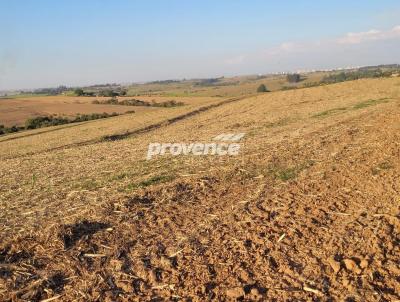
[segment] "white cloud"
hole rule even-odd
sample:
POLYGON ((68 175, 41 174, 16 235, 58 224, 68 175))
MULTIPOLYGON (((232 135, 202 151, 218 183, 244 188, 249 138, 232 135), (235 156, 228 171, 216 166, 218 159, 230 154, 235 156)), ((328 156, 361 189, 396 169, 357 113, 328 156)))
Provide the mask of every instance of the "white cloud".
POLYGON ((311 43, 307 43, 293 42, 288 41, 288 42, 281 43, 280 45, 273 47, 270 48, 265 50, 264 53, 265 56, 273 56, 285 54, 296 53, 306 51, 308 50, 311 43))
POLYGON ((392 28, 392 29, 384 31, 376 30, 375 29, 364 32, 352 33, 353 32, 348 33, 343 37, 339 38, 336 43, 343 44, 359 44, 364 42, 382 40, 386 40, 391 39, 400 38, 400 26, 396 26, 392 28))
POLYGON ((294 50, 295 48, 296 50, 297 45, 295 43, 291 42, 284 42, 286 43, 282 43, 279 47, 280 50, 289 52, 294 50))
POLYGON ((399 46, 400 38, 400 24, 388 30, 381 30, 373 29, 363 32, 355 32, 349 33, 338 38, 330 37, 330 38, 305 41, 289 41, 261 50, 261 49, 229 58, 223 61, 225 66, 229 66, 230 70, 234 71, 243 69, 261 71, 260 66, 264 66, 265 70, 274 70, 276 71, 312 68, 313 69, 323 67, 331 68, 339 66, 356 66, 361 65, 399 62, 400 58, 395 46, 391 45, 386 49, 386 42, 394 40, 399 46), (368 41, 369 45, 365 45, 368 41), (342 55, 346 52, 345 56, 342 55))

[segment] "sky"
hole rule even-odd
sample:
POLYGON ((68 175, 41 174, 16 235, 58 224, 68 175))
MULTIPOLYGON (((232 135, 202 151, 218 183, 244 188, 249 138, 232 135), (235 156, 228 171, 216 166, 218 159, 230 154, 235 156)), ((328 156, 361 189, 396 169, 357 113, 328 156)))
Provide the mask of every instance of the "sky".
POLYGON ((305 0, 290 1, 226 0, 141 0, 86 0, 82 1, 74 0, 0 0, 0 90, 51 87, 62 85, 73 86, 107 83, 127 83, 169 79, 202 78, 250 74, 264 74, 273 72, 320 69, 393 63, 400 63, 400 2, 396 0, 311 1, 305 0))

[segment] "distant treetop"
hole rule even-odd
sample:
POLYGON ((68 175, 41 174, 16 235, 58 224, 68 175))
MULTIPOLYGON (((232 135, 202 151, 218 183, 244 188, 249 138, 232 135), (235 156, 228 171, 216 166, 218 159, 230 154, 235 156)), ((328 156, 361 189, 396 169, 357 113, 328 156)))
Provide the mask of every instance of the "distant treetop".
POLYGON ((300 74, 288 74, 286 77, 288 82, 291 83, 296 83, 300 82, 301 78, 300 74))
POLYGON ((257 91, 258 93, 267 92, 268 92, 268 90, 266 86, 264 85, 266 84, 262 84, 258 86, 257 91))

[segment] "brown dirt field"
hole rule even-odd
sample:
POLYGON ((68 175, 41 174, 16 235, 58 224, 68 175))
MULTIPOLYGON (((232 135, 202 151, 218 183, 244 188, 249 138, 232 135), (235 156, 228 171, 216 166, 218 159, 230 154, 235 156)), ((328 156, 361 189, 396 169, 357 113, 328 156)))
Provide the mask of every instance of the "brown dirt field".
POLYGON ((124 106, 91 104, 90 101, 85 99, 81 100, 75 97, 33 97, 31 98, 0 99, 0 124, 2 124, 9 127, 15 125, 20 126, 24 125, 25 121, 30 118, 45 115, 56 115, 74 116, 79 113, 84 114, 108 112, 109 113, 115 112, 120 113, 124 113, 129 110, 129 107, 124 106))
MULTIPOLYGON (((221 102, 223 98, 203 97, 178 98, 187 105, 169 108, 153 107, 125 106, 130 110, 134 110, 135 113, 117 117, 100 120, 96 120, 53 127, 42 128, 29 131, 24 131, 14 134, 0 136, 1 150, 0 157, 1 159, 61 148, 67 145, 78 145, 90 141, 101 140, 104 136, 124 133, 143 128, 154 123, 161 122, 198 109, 207 106, 221 102)), ((142 100, 152 100, 161 101, 166 100, 169 98, 145 97, 141 97, 142 100)), ((94 104, 92 106, 100 106, 94 104)))
MULTIPOLYGON (((30 118, 45 115, 63 115, 73 117, 79 114, 104 113, 114 113, 112 112, 123 113, 134 110, 136 112, 152 110, 153 108, 134 106, 127 106, 100 104, 92 104, 92 100, 106 100, 110 97, 85 97, 63 96, 42 96, 40 97, 34 97, 7 99, 7 98, 0 99, 0 123, 7 127, 15 125, 20 126, 24 125, 25 121, 30 118)), ((173 99, 184 102, 191 102, 194 98, 175 98, 139 96, 133 97, 118 97, 119 100, 136 98, 146 101, 150 101, 154 100, 158 102, 173 99)))
MULTIPOLYGON (((0 162, 0 300, 38 301, 52 298, 63 301, 400 301, 399 235, 400 229, 400 79, 357 81, 293 91, 278 92, 237 100, 168 125, 121 140, 72 146, 44 152, 39 142, 50 133, 32 135, 34 154, 11 154, 0 162), (209 142, 216 134, 245 131, 240 155, 236 157, 162 156, 147 162, 144 158, 149 142, 209 142)), ((11 142, 16 146, 29 146, 24 137, 11 142)), ((0 142, 0 150, 10 150, 9 142, 0 142)), ((63 130, 67 134, 77 130, 72 128, 63 130)), ((116 117, 115 124, 124 117, 116 117)))

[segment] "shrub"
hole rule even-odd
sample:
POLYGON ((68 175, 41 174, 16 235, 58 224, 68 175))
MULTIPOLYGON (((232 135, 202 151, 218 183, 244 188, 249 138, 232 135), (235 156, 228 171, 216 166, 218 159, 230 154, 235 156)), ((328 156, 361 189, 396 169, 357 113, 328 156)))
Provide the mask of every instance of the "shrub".
POLYGON ((83 89, 79 88, 74 90, 75 95, 79 96, 83 96, 84 94, 84 93, 83 89))
POLYGON ((24 127, 19 127, 15 125, 11 127, 8 127, 10 128, 3 126, 5 125, 0 125, 0 135, 6 134, 8 133, 12 133, 20 131, 24 129, 24 127))
POLYGON ((44 123, 46 123, 50 121, 50 118, 48 117, 40 117, 42 116, 34 118, 28 119, 25 123, 25 128, 28 129, 34 129, 42 127, 44 123))
POLYGON ((214 85, 219 82, 221 78, 211 78, 207 79, 202 79, 198 81, 195 83, 193 84, 196 86, 210 86, 214 85))
POLYGON ((158 103, 154 101, 150 102, 136 99, 127 99, 119 101, 116 97, 114 97, 107 100, 101 101, 92 101, 93 104, 105 104, 118 105, 131 106, 162 107, 175 107, 184 105, 184 103, 182 102, 178 102, 174 100, 170 100, 158 103))
POLYGON ((67 118, 60 117, 46 116, 39 116, 39 117, 28 119, 25 123, 25 129, 35 129, 48 126, 54 126, 59 125, 66 124, 70 122, 67 118))
POLYGON ((300 74, 288 74, 286 77, 287 81, 290 83, 297 83, 301 81, 301 77, 300 74))
POLYGON ((305 88, 307 88, 319 86, 323 85, 323 83, 317 82, 309 82, 307 83, 306 83, 302 86, 305 88))
POLYGON ((379 68, 376 69, 372 68, 365 68, 355 71, 342 72, 338 73, 329 75, 324 77, 321 82, 324 83, 328 84, 341 82, 354 80, 366 78, 375 78, 390 77, 396 71, 385 71, 379 68))
POLYGON ((120 94, 112 90, 103 90, 99 92, 99 96, 112 97, 120 96, 118 95, 120 94))
POLYGON ((17 132, 21 130, 22 129, 18 127, 14 125, 15 126, 10 127, 12 128, 7 128, 7 131, 5 132, 9 133, 13 133, 17 132))
POLYGON ((33 118, 28 119, 25 123, 25 127, 11 126, 13 127, 8 128, 3 125, 0 125, 0 135, 17 132, 22 130, 42 128, 43 127, 53 126, 66 124, 86 121, 111 117, 120 115, 115 112, 109 114, 105 112, 104 113, 82 114, 77 114, 75 118, 70 119, 63 117, 51 116, 41 116, 33 118))
POLYGON ((182 102, 178 102, 174 100, 170 100, 168 101, 167 101, 159 103, 154 102, 150 105, 152 106, 157 107, 175 107, 184 105, 184 103, 182 102))
POLYGON ((290 90, 298 89, 298 87, 294 86, 284 86, 280 89, 283 91, 290 90))
POLYGON ((105 103, 109 104, 118 105, 118 99, 115 97, 113 97, 111 98, 105 101, 107 102, 105 103))
POLYGON ((257 91, 258 93, 267 92, 268 92, 267 87, 263 84, 262 84, 258 86, 257 91))

